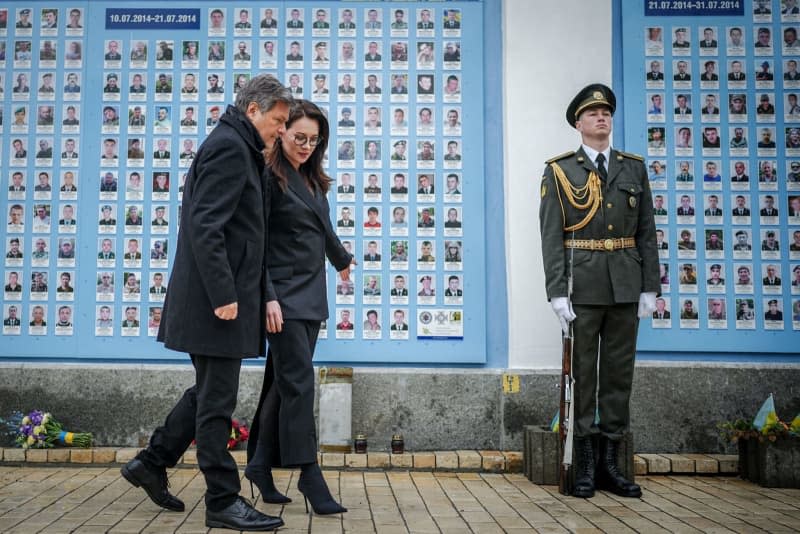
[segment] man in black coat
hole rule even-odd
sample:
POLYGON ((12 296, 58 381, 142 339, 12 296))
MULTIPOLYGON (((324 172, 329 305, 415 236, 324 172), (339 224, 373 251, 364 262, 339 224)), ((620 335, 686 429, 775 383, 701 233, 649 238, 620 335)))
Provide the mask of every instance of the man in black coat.
POLYGON ((272 530, 284 524, 282 520, 262 514, 238 496, 240 484, 236 462, 227 450, 232 414, 236 405, 241 359, 265 355, 266 314, 265 245, 264 163, 263 152, 284 130, 291 94, 272 75, 261 75, 252 79, 237 95, 235 106, 230 106, 198 151, 187 176, 183 195, 182 218, 176 255, 157 339, 168 348, 189 353, 196 372, 196 384, 186 391, 167 417, 165 423, 153 432, 148 447, 122 468, 122 475, 135 486, 143 486, 154 503, 171 510, 183 511, 184 503, 168 493, 165 468, 174 466, 194 439, 197 443, 198 462, 206 480, 206 526, 244 530, 272 530))

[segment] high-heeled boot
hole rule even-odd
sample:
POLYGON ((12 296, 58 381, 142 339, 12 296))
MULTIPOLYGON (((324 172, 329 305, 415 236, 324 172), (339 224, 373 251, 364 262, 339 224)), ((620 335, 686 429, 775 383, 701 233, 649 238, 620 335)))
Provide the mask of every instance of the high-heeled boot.
POLYGON ((249 463, 245 469, 245 477, 250 481, 251 491, 251 496, 255 498, 253 489, 253 485, 258 487, 263 502, 273 504, 286 504, 292 502, 290 498, 280 493, 275 486, 272 475, 271 470, 263 467, 251 466, 249 463))
POLYGON ((347 510, 334 500, 328 488, 321 471, 319 465, 316 463, 306 464, 301 467, 301 473, 298 482, 298 490, 303 494, 307 513, 309 500, 314 512, 319 515, 326 515, 347 512, 347 510))

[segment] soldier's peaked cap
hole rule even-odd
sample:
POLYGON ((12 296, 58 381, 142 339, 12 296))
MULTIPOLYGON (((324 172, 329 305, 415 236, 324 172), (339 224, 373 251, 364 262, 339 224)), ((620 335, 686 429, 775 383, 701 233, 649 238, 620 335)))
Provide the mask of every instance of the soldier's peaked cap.
POLYGON ((568 107, 566 113, 567 122, 574 127, 580 114, 588 108, 598 106, 604 106, 610 109, 612 115, 615 111, 616 107, 616 98, 612 90, 607 86, 603 84, 590 84, 584 88, 573 98, 568 107))

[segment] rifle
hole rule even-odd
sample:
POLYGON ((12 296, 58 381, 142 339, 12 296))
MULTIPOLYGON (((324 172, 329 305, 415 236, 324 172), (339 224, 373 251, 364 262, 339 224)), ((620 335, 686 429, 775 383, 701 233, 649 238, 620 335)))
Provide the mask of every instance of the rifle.
POLYGON ((573 401, 574 379, 572 375, 572 360, 573 338, 572 325, 571 322, 566 333, 562 337, 562 365, 559 419, 559 436, 562 455, 559 470, 559 490, 561 494, 572 495, 573 483, 571 473, 573 450, 573 434, 574 426, 573 422, 574 408, 573 401))
MULTIPOLYGON (((567 332, 563 333, 562 342, 562 369, 560 387, 559 425, 559 436, 562 454, 559 469, 559 492, 564 495, 571 495, 573 490, 573 479, 571 470, 573 451, 574 412, 573 397, 575 381, 572 375, 572 359, 574 338, 573 333, 573 325, 570 321, 567 332)), ((569 263, 568 288, 568 298, 571 301, 573 281, 573 262, 574 250, 572 248, 569 263)), ((574 237, 574 230, 571 235, 574 237)))

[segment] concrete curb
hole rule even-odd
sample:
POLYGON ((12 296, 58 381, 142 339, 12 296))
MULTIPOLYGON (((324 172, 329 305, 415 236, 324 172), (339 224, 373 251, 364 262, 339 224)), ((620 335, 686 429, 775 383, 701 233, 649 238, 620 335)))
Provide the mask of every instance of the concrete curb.
MULTIPOLYGON (((391 454, 384 452, 372 452, 365 454, 337 453, 320 453, 318 457, 321 467, 341 470, 392 469, 423 471, 468 471, 492 473, 518 473, 522 471, 523 455, 518 451, 484 451, 459 450, 455 451, 421 451, 402 454, 391 454)), ((32 465, 51 464, 105 465, 126 463, 138 453, 138 448, 99 447, 90 449, 69 449, 65 448, 37 449, 0 448, 0 465, 13 465, 28 464, 32 465)), ((738 474, 738 456, 717 454, 638 454, 634 456, 635 475, 697 474, 701 475, 738 474)), ((197 467, 196 449, 189 449, 179 462, 178 467, 197 467)), ((236 450, 231 453, 242 468, 246 463, 246 450, 236 450)))

